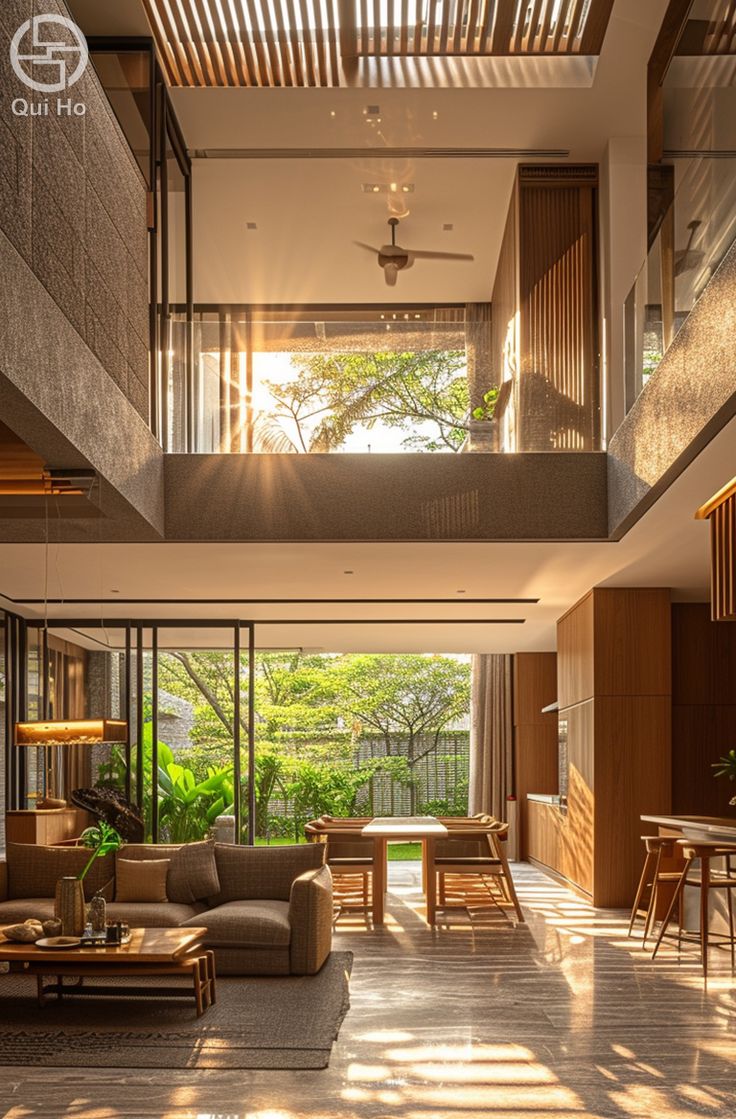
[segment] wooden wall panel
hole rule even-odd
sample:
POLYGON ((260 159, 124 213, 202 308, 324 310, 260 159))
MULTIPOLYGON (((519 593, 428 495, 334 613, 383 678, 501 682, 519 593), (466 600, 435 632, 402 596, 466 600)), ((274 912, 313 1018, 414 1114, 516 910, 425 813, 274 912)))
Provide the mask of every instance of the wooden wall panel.
POLYGON ((597 167, 523 167, 519 171, 519 248, 520 308, 519 451, 592 450, 599 446, 599 399, 596 201, 597 195, 597 167))
POLYGON ((606 907, 627 907, 631 905, 643 862, 641 835, 646 833, 640 818, 643 813, 666 814, 671 811, 671 701, 669 696, 631 696, 597 696, 594 701, 595 785, 598 792, 595 803, 595 823, 594 904, 606 907))
POLYGON ((568 810, 558 839, 558 871, 592 894, 596 906, 626 906, 631 902, 641 868, 641 813, 671 811, 671 629, 669 591, 657 588, 595 588, 558 622, 558 674, 560 717, 568 722, 568 810))
POLYGON ((593 701, 589 700, 559 713, 561 718, 566 718, 568 726, 568 782, 567 809, 560 853, 560 870, 565 877, 578 884, 588 893, 593 893, 595 784, 594 745, 594 714, 593 701))
POLYGON ((514 691, 514 725, 537 724, 556 727, 556 713, 543 714, 541 709, 557 700, 557 658, 554 652, 530 653, 515 653, 513 669, 514 691))
POLYGON ((557 694, 556 671, 556 654, 549 652, 515 654, 513 664, 514 726, 514 788, 518 804, 520 858, 525 858, 528 840, 528 807, 527 794, 532 793, 558 793, 558 780, 557 712, 542 713, 542 708, 554 702, 557 694))
POLYGON ((594 591, 594 631, 595 695, 669 695, 671 691, 671 635, 670 590, 661 588, 599 588, 594 591))
POLYGON ((736 808, 729 805, 729 800, 736 792, 736 785, 723 778, 715 778, 712 765, 736 743, 736 626, 712 621, 709 604, 672 604, 672 692, 673 714, 672 811, 678 814, 736 816, 736 808))
POLYGON ((672 688, 673 704, 736 704, 736 627, 712 621, 708 603, 677 603, 672 605, 672 688))
POLYGON ((594 615, 593 592, 590 592, 559 620, 557 630, 558 659, 557 663, 559 704, 562 709, 592 698, 594 690, 594 615))

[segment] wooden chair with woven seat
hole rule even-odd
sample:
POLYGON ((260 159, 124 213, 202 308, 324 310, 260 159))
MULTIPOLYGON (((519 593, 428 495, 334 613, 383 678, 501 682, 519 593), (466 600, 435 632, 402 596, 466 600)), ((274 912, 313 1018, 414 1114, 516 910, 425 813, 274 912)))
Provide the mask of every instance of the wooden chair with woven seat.
POLYGON ((371 819, 322 817, 305 825, 305 834, 308 840, 325 843, 327 849, 325 859, 333 876, 335 898, 341 911, 358 908, 367 912, 371 909, 374 874, 374 855, 375 849, 373 839, 360 834, 362 827, 371 819))
POLYGON ((644 921, 642 948, 645 948, 655 922, 658 905, 663 887, 675 885, 680 879, 680 870, 668 871, 662 869, 663 860, 670 860, 680 857, 680 850, 677 846, 677 836, 641 836, 645 846, 646 856, 631 913, 627 936, 631 937, 637 917, 643 913, 644 921))
POLYGON ((496 904, 513 908, 519 921, 523 922, 524 918, 516 893, 505 850, 508 833, 508 824, 489 818, 490 822, 464 824, 458 823, 450 827, 448 838, 435 841, 433 871, 438 877, 438 905, 445 908, 465 908, 476 899, 479 885, 496 904), (448 902, 448 892, 460 896, 460 901, 448 902), (455 878, 452 891, 448 891, 447 876, 455 878))
POLYGON ((703 971, 706 981, 708 974, 708 951, 711 937, 717 935, 726 939, 730 947, 732 970, 736 961, 736 943, 734 934, 733 891, 736 887, 736 878, 733 873, 731 861, 736 855, 736 844, 730 844, 720 841, 699 841, 680 839, 675 842, 681 852, 685 862, 659 933, 652 956, 655 959, 676 907, 681 903, 685 890, 688 886, 698 888, 700 897, 699 918, 699 938, 703 971), (710 913, 710 893, 719 890, 725 890, 730 934, 712 934, 709 927, 710 913), (725 873, 719 870, 714 872, 711 864, 714 858, 725 860, 725 873), (700 863, 700 874, 696 877, 691 877, 693 864, 697 859, 700 863))

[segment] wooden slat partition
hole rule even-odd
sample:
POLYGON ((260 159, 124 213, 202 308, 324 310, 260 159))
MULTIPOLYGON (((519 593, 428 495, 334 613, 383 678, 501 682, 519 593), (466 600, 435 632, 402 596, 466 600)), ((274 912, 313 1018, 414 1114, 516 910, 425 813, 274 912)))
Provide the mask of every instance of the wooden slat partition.
POLYGON ((736 621, 736 478, 735 478, 696 513, 697 519, 708 519, 710 523, 711 569, 711 616, 713 621, 736 621))
POLYGON ((357 0, 213 0, 144 0, 167 80, 174 86, 308 86, 335 87, 344 83, 343 68, 353 71, 358 57, 401 57, 590 54, 600 53, 614 0, 561 0, 559 11, 554 0, 475 0, 421 0, 413 10, 408 0, 357 0))
POLYGON ((520 368, 518 402, 518 446, 519 451, 590 450, 598 447, 599 421, 599 376, 597 356, 597 254, 596 221, 597 167, 589 165, 578 167, 519 167, 520 368))

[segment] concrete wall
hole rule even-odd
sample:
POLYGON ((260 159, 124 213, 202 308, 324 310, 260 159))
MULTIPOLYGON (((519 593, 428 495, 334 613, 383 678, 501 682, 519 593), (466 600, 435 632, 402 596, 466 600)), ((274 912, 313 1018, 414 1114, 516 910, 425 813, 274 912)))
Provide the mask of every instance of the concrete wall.
POLYGON ((664 490, 736 413, 736 249, 733 245, 657 369, 609 443, 608 474, 609 530, 614 537, 620 537, 657 499, 664 490))
MULTIPOLYGON (((28 16, 41 13, 68 14, 68 9, 58 0, 4 0, 0 7, 0 166, 0 228, 79 334, 80 348, 86 342, 112 380, 142 417, 148 419, 148 313, 146 187, 90 62, 80 81, 58 97, 86 104, 85 116, 56 115, 57 95, 37 93, 23 85, 10 66, 8 45, 15 31, 28 16), (10 107, 15 98, 49 102, 49 116, 15 116, 10 107)), ((0 319, 4 319, 4 294, 0 287, 0 319)))
POLYGON ((606 488, 606 458, 605 454, 567 453, 511 455, 478 453, 463 455, 402 454, 218 455, 167 455, 165 459, 166 538, 170 540, 325 540, 505 540, 598 539, 607 537, 606 488))

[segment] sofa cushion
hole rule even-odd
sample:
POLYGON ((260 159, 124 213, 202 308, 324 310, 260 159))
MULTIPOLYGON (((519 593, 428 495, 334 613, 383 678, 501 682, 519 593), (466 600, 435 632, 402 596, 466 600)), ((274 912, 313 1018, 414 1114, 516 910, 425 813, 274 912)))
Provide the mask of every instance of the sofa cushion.
POLYGON ((214 896, 219 892, 220 887, 213 841, 205 841, 183 844, 171 857, 167 883, 167 895, 171 901, 186 904, 191 904, 199 900, 214 896))
POLYGON ((162 903, 168 900, 166 885, 170 859, 148 860, 134 860, 116 859, 115 902, 133 902, 162 903))
POLYGON ((185 926, 201 925, 209 929, 204 942, 209 946, 255 947, 273 948, 289 946, 291 934, 289 919, 289 906, 287 902, 266 899, 232 901, 208 910, 183 922, 185 926))
POLYGON ((146 928, 156 928, 177 927, 184 924, 191 919, 191 925, 206 927, 206 921, 195 919, 198 907, 167 902, 156 903, 148 902, 115 902, 107 904, 107 920, 111 922, 124 921, 131 927, 146 928))
POLYGON ((54 900, 49 898, 20 898, 0 902, 0 927, 23 922, 31 917, 42 921, 54 917, 54 900))
POLYGON ((306 871, 323 865, 325 857, 325 844, 317 844, 265 847, 252 847, 215 843, 215 852, 220 888, 217 894, 209 899, 212 907, 232 901, 266 899, 288 902, 293 880, 306 871))
MULTIPOLYGON (((77 876, 88 861, 92 852, 88 849, 80 846, 48 846, 32 844, 11 843, 7 843, 8 885, 8 898, 54 898, 57 880, 63 876, 77 876)), ((87 900, 109 883, 114 873, 114 860, 111 854, 96 859, 84 879, 84 890, 87 900)))

